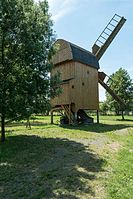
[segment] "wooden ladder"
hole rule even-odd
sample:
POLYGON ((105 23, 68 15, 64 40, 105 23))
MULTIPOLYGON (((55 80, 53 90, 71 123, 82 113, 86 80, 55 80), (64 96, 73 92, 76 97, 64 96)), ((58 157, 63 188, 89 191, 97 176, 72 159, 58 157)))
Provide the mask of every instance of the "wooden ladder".
POLYGON ((71 110, 71 105, 69 104, 65 104, 67 105, 61 105, 61 107, 65 112, 65 113, 69 120, 69 124, 74 124, 74 116, 71 110))

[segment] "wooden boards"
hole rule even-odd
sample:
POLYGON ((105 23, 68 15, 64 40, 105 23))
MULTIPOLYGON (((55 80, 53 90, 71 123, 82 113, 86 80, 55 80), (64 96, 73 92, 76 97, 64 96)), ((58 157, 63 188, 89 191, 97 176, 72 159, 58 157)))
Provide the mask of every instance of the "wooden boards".
POLYGON ((98 110, 99 105, 98 92, 98 70, 82 63, 73 61, 68 61, 63 63, 59 64, 54 67, 53 66, 52 74, 54 74, 58 71, 60 74, 62 82, 61 86, 62 90, 62 94, 59 96, 51 100, 51 103, 53 107, 58 106, 65 104, 75 104, 75 110, 78 111, 78 109, 87 109, 98 110))

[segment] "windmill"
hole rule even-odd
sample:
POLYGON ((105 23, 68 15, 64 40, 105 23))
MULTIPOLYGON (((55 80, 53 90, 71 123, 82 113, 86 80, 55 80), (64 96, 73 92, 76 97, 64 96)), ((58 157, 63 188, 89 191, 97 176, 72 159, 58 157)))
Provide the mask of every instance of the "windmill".
POLYGON ((99 106, 98 83, 100 83, 106 90, 124 109, 125 105, 123 101, 104 81, 107 76, 104 72, 98 72, 99 66, 99 61, 109 46, 124 24, 126 20, 125 18, 115 14, 104 29, 94 44, 92 48, 92 53, 76 45, 64 40, 60 39, 56 42, 60 47, 58 51, 54 56, 52 61, 53 61, 54 66, 50 74, 53 75, 58 71, 61 75, 62 82, 60 86, 61 86, 63 91, 61 95, 51 100, 52 107, 51 116, 51 123, 53 123, 53 112, 56 110, 63 110, 66 116, 65 123, 66 121, 70 124, 73 124, 81 122, 86 123, 92 123, 93 119, 86 114, 85 110, 97 110, 97 122, 99 122, 99 115, 98 117, 99 106))

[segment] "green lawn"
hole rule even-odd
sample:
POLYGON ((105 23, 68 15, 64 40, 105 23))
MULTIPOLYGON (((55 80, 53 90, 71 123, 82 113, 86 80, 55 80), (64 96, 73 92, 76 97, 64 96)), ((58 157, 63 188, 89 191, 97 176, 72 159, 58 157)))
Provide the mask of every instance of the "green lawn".
POLYGON ((17 123, 13 123, 6 128, 6 133, 7 141, 0 145, 0 198, 3 199, 77 199, 95 199, 118 199, 116 198, 128 199, 132 198, 133 194, 133 116, 125 117, 126 121, 121 121, 121 117, 109 116, 102 116, 99 124, 75 126, 77 127, 68 126, 60 127, 58 124, 59 118, 55 117, 55 125, 50 125, 50 118, 40 116, 31 120, 32 128, 30 130, 25 127, 25 121, 17 123))

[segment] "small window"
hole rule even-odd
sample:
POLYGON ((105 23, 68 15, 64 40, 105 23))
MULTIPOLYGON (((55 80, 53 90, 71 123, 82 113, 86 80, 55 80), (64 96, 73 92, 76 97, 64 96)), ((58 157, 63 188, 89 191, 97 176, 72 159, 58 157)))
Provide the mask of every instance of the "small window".
POLYGON ((82 82, 82 86, 84 86, 84 82, 82 82))
POLYGON ((87 74, 89 74, 89 70, 88 69, 87 74))
POLYGON ((72 85, 72 90, 74 87, 74 85, 72 85))

